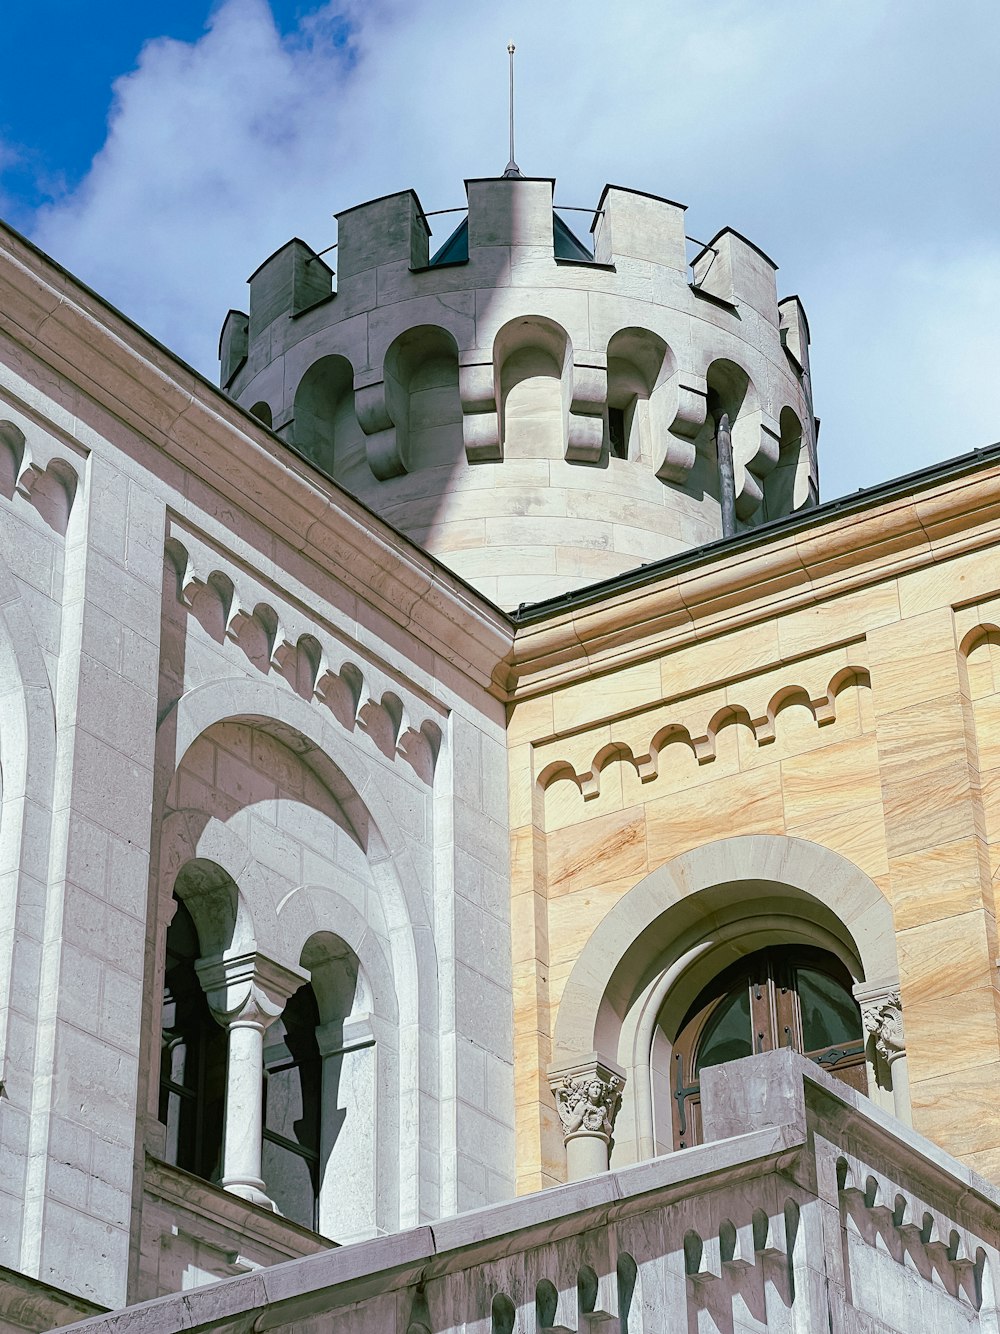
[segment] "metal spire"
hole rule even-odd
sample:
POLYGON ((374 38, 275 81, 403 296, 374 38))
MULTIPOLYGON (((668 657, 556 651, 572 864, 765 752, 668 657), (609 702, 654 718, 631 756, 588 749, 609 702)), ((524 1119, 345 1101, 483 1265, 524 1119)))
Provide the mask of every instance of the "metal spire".
POLYGON ((511 41, 507 47, 509 58, 509 133, 510 155, 507 166, 503 174, 503 178, 522 178, 522 174, 515 160, 514 151, 514 61, 515 45, 511 41))

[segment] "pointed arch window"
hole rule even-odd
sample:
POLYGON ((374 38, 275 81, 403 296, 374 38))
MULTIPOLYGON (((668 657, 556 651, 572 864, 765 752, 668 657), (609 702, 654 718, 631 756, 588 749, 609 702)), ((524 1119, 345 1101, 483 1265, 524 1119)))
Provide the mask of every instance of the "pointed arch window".
POLYGON ((772 948, 758 951, 725 970, 703 989, 687 1012, 672 1048, 672 1083, 674 1146, 680 1148, 701 1142, 700 1081, 704 1068, 781 1047, 792 1047, 853 1088, 866 1093, 865 1038, 860 1010, 853 996, 851 975, 840 961, 824 950, 803 947, 798 949, 772 948))

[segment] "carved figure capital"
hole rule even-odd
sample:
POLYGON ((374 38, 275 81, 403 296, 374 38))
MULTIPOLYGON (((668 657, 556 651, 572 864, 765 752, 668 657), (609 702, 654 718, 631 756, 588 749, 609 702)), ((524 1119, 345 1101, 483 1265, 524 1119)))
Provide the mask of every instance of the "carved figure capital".
POLYGON ((596 1136, 608 1142, 611 1138, 624 1086, 624 1077, 597 1060, 570 1070, 550 1072, 550 1083, 565 1140, 584 1135, 596 1136))
POLYGON ((873 1037, 876 1051, 890 1065, 905 1053, 905 1043, 900 995, 898 991, 890 991, 878 996, 863 999, 861 1003, 864 1027, 873 1037))

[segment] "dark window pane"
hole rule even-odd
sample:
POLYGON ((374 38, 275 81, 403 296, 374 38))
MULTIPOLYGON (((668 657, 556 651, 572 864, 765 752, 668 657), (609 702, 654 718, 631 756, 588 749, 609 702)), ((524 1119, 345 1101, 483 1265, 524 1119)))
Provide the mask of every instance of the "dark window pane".
POLYGON ((704 1068, 753 1054, 752 1031, 750 1015, 750 999, 748 985, 741 985, 737 991, 723 1002, 710 1020, 700 1043, 695 1069, 698 1074, 704 1068))
POLYGON ((856 1003, 843 986, 825 973, 813 969, 799 968, 796 973, 800 1003, 804 1053, 810 1053, 834 1046, 845 1047, 860 1042, 863 1037, 861 1018, 856 1003))
POLYGON ((609 437, 611 453, 614 457, 627 458, 627 445, 625 429, 625 411, 619 408, 609 407, 608 411, 609 427, 609 437))
POLYGON ((201 952, 195 925, 186 907, 179 900, 167 934, 164 990, 161 1020, 162 1039, 159 1118, 167 1127, 165 1158, 179 1167, 210 1180, 216 1180, 220 1169, 226 1057, 226 1034, 213 1019, 194 966, 201 952))

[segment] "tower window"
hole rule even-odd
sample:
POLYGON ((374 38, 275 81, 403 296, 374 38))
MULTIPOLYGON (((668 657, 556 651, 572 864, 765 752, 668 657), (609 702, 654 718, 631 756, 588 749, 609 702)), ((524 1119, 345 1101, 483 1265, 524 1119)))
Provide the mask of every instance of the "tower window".
POLYGON ((628 443, 626 433, 625 409, 609 406, 608 413, 609 439, 611 456, 624 459, 628 457, 628 443))

